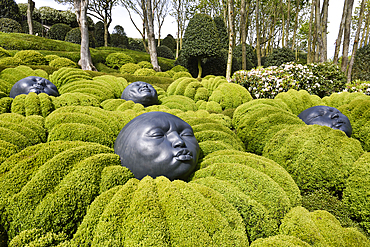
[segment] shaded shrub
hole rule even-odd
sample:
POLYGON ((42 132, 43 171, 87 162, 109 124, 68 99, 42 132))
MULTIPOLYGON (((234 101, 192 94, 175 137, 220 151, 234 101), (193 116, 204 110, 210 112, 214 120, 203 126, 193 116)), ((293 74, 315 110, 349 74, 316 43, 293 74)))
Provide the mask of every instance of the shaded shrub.
POLYGON ((175 58, 173 53, 171 49, 168 47, 164 45, 162 45, 156 48, 157 49, 157 53, 158 57, 162 57, 170 59, 174 59, 175 58))
MULTIPOLYGON (((251 46, 247 44, 246 45, 246 70, 249 70, 255 67, 257 67, 257 57, 255 49, 251 46)), ((242 44, 238 44, 233 50, 233 57, 234 55, 240 65, 241 67, 242 61, 242 44)))
POLYGON ((266 67, 273 66, 279 66, 282 64, 290 62, 295 61, 295 57, 294 53, 291 49, 284 47, 280 48, 275 48, 272 53, 267 56, 265 60, 264 66, 266 67))
POLYGON ((154 76, 156 73, 156 71, 152 69, 145 68, 141 68, 137 70, 134 73, 135 76, 154 76))
POLYGON ((146 61, 139 61, 141 62, 137 63, 140 67, 141 68, 153 69, 153 66, 150 62, 146 61))
POLYGON ((171 49, 172 52, 175 53, 177 44, 176 45, 176 40, 174 38, 171 34, 168 34, 161 42, 162 45, 165 46, 166 46, 171 49))
POLYGON ((1 47, 0 48, 0 59, 3 58, 7 57, 11 57, 11 55, 8 51, 1 47))
POLYGON ((8 18, 0 18, 0 30, 1 32, 10 33, 20 33, 22 32, 22 28, 20 24, 15 20, 8 18))
MULTIPOLYGON (((104 36, 104 23, 102 21, 98 21, 94 26, 94 35, 96 42, 96 46, 99 47, 104 46, 105 39, 104 36)), ((108 32, 108 43, 109 41, 109 36, 110 36, 108 32)))
POLYGON ((20 59, 22 64, 25 65, 46 65, 47 63, 47 62, 45 58, 40 52, 32 50, 21 50, 23 51, 18 51, 14 56, 15 58, 19 58, 20 59))
POLYGON ((69 25, 62 23, 59 23, 52 25, 48 31, 46 35, 47 38, 64 41, 67 33, 72 29, 69 25))
POLYGON ((69 59, 67 58, 62 57, 54 59, 49 63, 49 66, 54 67, 59 69, 65 67, 77 68, 79 67, 76 63, 69 59))
POLYGON ((20 12, 19 8, 17 4, 14 0, 2 0, 0 4, 0 18, 10 18, 20 22, 21 19, 20 12))
POLYGON ((112 33, 110 36, 110 45, 114 47, 125 48, 123 49, 128 49, 129 44, 128 43, 128 39, 126 35, 124 35, 117 33, 112 33))
POLYGON ((365 81, 369 80, 370 76, 370 69, 368 65, 370 61, 370 44, 369 44, 358 49, 356 53, 354 62, 353 66, 352 77, 352 81, 356 79, 362 80, 365 81))
MULTIPOLYGON (((32 21, 33 27, 33 34, 36 35, 43 37, 46 33, 46 30, 40 22, 34 20, 32 21)), ((21 24, 22 28, 22 32, 28 34, 29 34, 29 29, 28 22, 26 21, 22 21, 21 24)))
POLYGON ((109 54, 106 58, 106 62, 107 66, 112 67, 110 68, 118 69, 123 65, 127 63, 135 63, 135 60, 130 56, 124 53, 120 52, 116 53, 113 53, 109 54))

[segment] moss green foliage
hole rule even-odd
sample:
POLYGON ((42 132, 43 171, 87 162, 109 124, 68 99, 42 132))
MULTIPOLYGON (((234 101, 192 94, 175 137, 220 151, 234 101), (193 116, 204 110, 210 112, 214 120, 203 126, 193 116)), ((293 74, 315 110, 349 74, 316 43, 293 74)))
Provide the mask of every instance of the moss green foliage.
POLYGON ((219 103, 213 101, 207 102, 202 100, 198 100, 200 101, 197 101, 197 105, 198 109, 208 110, 206 111, 210 112, 215 113, 220 113, 222 112, 222 108, 219 103))
POLYGON ((0 114, 5 113, 10 113, 11 109, 11 106, 13 99, 9 97, 2 97, 4 98, 0 98, 0 114))
POLYGON ((200 170, 196 171, 192 179, 193 181, 197 179, 211 177, 228 182, 236 187, 247 196, 256 201, 266 208, 266 209, 274 227, 272 229, 276 230, 285 214, 290 210, 291 206, 289 198, 283 188, 279 185, 267 175, 255 169, 248 166, 236 163, 227 163, 222 162, 218 163, 215 163, 200 170))
MULTIPOLYGON (((46 30, 43 25, 39 22, 34 20, 32 20, 33 28, 33 34, 35 35, 44 36, 46 32, 46 30)), ((25 33, 29 34, 29 28, 27 20, 25 20, 21 22, 22 30, 23 33, 25 33)))
POLYGON ((66 93, 60 96, 56 97, 50 96, 50 97, 55 108, 56 109, 66 106, 92 106, 99 107, 100 103, 100 102, 96 97, 86 94, 76 92, 74 93, 66 93))
POLYGON ((80 80, 91 80, 92 78, 89 74, 81 69, 71 68, 60 68, 60 69, 56 71, 52 74, 49 77, 49 79, 58 89, 62 86, 69 83, 80 80))
POLYGON ((293 114, 298 115, 303 111, 311 107, 319 105, 325 105, 324 100, 320 100, 322 99, 316 95, 311 95, 305 90, 300 90, 298 91, 294 89, 291 89, 286 92, 282 92, 278 94, 275 98, 275 99, 279 99, 283 101, 289 108, 292 112, 293 114))
POLYGON ((106 246, 112 244, 116 246, 126 245, 161 246, 175 246, 185 244, 200 246, 249 246, 241 218, 231 204, 224 199, 220 193, 199 184, 189 184, 178 180, 171 182, 163 177, 155 178, 146 177, 140 181, 133 179, 129 180, 123 187, 113 188, 114 192, 107 191, 101 195, 102 200, 99 196, 89 209, 85 218, 71 242, 71 246, 86 245, 102 245, 106 246))
POLYGON ((109 54, 106 58, 106 65, 112 68, 117 69, 118 69, 123 65, 127 63, 133 63, 137 62, 130 56, 126 54, 121 52, 116 52, 118 53, 113 53, 109 54))
POLYGON ((209 101, 214 101, 220 104, 223 110, 224 109, 237 108, 238 106, 251 100, 252 100, 252 98, 249 92, 243 87, 237 84, 231 83, 222 83, 213 91, 209 98, 209 101))
POLYGON ((113 147, 114 142, 119 132, 125 124, 129 122, 130 118, 116 112, 107 111, 96 107, 80 106, 71 106, 67 107, 63 107, 56 110, 45 119, 45 126, 49 133, 48 141, 63 140, 79 140, 89 142, 96 142, 106 146, 113 147))
POLYGON ((122 65, 120 69, 120 73, 125 74, 134 74, 135 71, 141 68, 140 65, 133 63, 129 63, 122 65))
POLYGON ((214 152, 204 157, 200 165, 200 169, 210 166, 215 163, 235 163, 245 165, 252 168, 257 170, 267 175, 271 178, 282 187, 289 198, 292 206, 297 206, 301 205, 302 198, 300 194, 300 190, 290 175, 285 169, 275 162, 269 159, 250 153, 233 150, 224 150, 220 151, 214 152))
POLYGON ((362 47, 357 50, 355 57, 352 74, 352 80, 359 79, 359 80, 363 80, 365 81, 369 79, 370 73, 370 69, 368 65, 370 60, 370 44, 367 45, 362 47))
POLYGON ((181 72, 189 72, 188 69, 187 69, 184 67, 180 65, 177 65, 170 70, 176 73, 181 72))
POLYGON ((17 66, 21 64, 21 60, 19 58, 13 57, 8 57, 0 59, 0 65, 11 66, 17 66))
POLYGON ((0 4, 0 18, 11 18, 15 20, 20 21, 21 17, 19 8, 17 4, 14 0, 2 0, 0 4))
POLYGON ((287 214, 283 220, 279 230, 281 234, 293 236, 303 240, 311 246, 368 246, 370 242, 365 236, 353 228, 347 229, 343 228, 338 220, 333 215, 326 211, 322 210, 318 210, 311 212, 302 207, 295 207, 287 214))
POLYGON ((171 49, 168 47, 162 44, 163 45, 161 45, 157 47, 156 48, 158 57, 162 57, 170 59, 175 59, 175 57, 171 49))
POLYGON ((103 108, 107 110, 115 111, 119 111, 123 112, 130 109, 131 110, 135 111, 136 113, 141 112, 144 110, 144 106, 143 105, 139 103, 135 103, 132 101, 126 101, 122 99, 116 99, 112 100, 107 100, 103 102, 102 103, 103 108))
POLYGON ((348 205, 349 211, 354 220, 358 221, 369 236, 370 232, 370 204, 367 196, 370 186, 369 180, 370 162, 370 153, 366 153, 360 157, 354 164, 349 177, 346 182, 346 187, 343 194, 343 198, 344 202, 348 205))
POLYGON ((335 130, 325 126, 313 125, 306 125, 282 129, 274 135, 274 136, 265 146, 262 155, 275 161, 287 170, 291 175, 301 190, 305 192, 316 190, 320 188, 324 188, 338 195, 340 195, 345 187, 345 182, 348 177, 354 162, 362 155, 363 151, 360 142, 352 138, 348 138, 345 133, 339 130, 335 130))
POLYGON ((264 67, 275 66, 279 66, 282 64, 289 62, 295 61, 295 56, 294 52, 290 49, 285 47, 281 48, 275 48, 272 53, 270 53, 265 59, 264 67))
POLYGON ((183 77, 192 78, 192 76, 189 72, 183 71, 181 71, 176 73, 172 76, 173 80, 176 80, 183 77))
POLYGON ((0 18, 0 32, 9 33, 20 33, 22 32, 22 28, 20 23, 15 20, 8 18, 0 18))
POLYGON ((60 58, 60 56, 56 55, 46 55, 45 58, 49 63, 55 59, 60 58))
MULTIPOLYGON (((63 40, 67 42, 70 42, 76 44, 81 44, 81 32, 79 28, 80 27, 75 27, 77 28, 72 28, 71 30, 67 32, 64 39, 63 40)), ((94 48, 95 48, 95 39, 92 33, 93 32, 89 32, 89 47, 94 48)))
POLYGON ((342 93, 333 93, 329 96, 325 96, 322 100, 323 103, 328 106, 338 108, 346 104, 350 104, 352 100, 365 99, 370 100, 370 97, 358 92, 354 93, 344 92, 340 92, 342 93))
POLYGON ((361 96, 356 98, 348 104, 342 106, 338 108, 342 113, 348 117, 351 123, 352 129, 352 133, 351 137, 356 139, 360 141, 362 146, 365 151, 370 151, 370 138, 369 140, 370 126, 369 120, 370 118, 370 101, 369 96, 361 96))
POLYGON ((40 52, 33 50, 23 50, 18 52, 13 56, 16 58, 17 58, 21 59, 21 63, 24 65, 46 65, 47 63, 46 59, 45 58, 40 52))
POLYGON ((212 94, 212 93, 220 84, 227 83, 227 80, 222 76, 219 76, 215 77, 205 77, 201 82, 204 87, 209 91, 210 95, 212 94))
POLYGON ((261 238, 251 243, 250 247, 309 247, 312 245, 310 245, 296 237, 292 236, 284 235, 280 234, 271 237, 265 238, 261 238))
POLYGON ((193 78, 183 77, 181 77, 173 82, 167 89, 167 93, 169 96, 174 95, 183 95, 192 99, 195 101, 202 100, 207 101, 209 96, 208 90, 197 80, 193 78))
POLYGON ((218 34, 218 37, 220 41, 220 48, 223 49, 228 49, 229 41, 228 33, 226 25, 224 20, 223 17, 219 16, 215 16, 213 19, 214 23, 215 23, 218 34))
POLYGON ((154 69, 145 68, 141 68, 137 70, 134 73, 135 76, 155 76, 156 72, 154 69))
POLYGON ((79 68, 79 67, 76 63, 69 59, 67 58, 61 57, 59 58, 53 59, 50 63, 49 61, 49 66, 54 67, 59 69, 63 67, 79 68))
POLYGON ((0 48, 0 59, 6 57, 11 57, 11 54, 5 49, 1 47, 0 48))
POLYGON ((19 95, 15 97, 11 105, 11 112, 26 116, 37 115, 39 115, 45 117, 49 115, 55 108, 51 97, 44 93, 38 94, 31 92, 29 94, 25 95, 19 95))
POLYGON ((127 168, 122 166, 123 165, 117 165, 115 166, 109 166, 104 168, 101 174, 100 189, 100 194, 101 194, 113 188, 114 187, 125 184, 129 179, 134 178, 134 176, 131 171, 127 168))
POLYGON ((171 73, 163 72, 156 72, 155 76, 160 77, 172 78, 173 77, 169 74, 171 73))
POLYGON ((56 246, 61 243, 67 240, 68 239, 66 235, 67 234, 62 233, 46 232, 48 233, 43 232, 43 230, 35 228, 29 230, 25 230, 20 233, 10 241, 9 246, 9 247, 30 246, 36 246, 43 247, 52 246, 56 246))
POLYGON ((171 109, 178 109, 183 111, 187 111, 191 110, 192 111, 196 111, 197 109, 195 102, 192 99, 185 96, 179 95, 172 95, 170 96, 162 99, 162 105, 164 105, 170 108, 171 109))
POLYGON ((141 62, 137 63, 140 67, 141 68, 153 69, 153 66, 150 62, 146 61, 139 61, 141 62))
POLYGON ((22 231, 37 228, 57 233, 63 232, 69 235, 73 234, 78 224, 82 219, 88 206, 98 194, 100 189, 101 173, 105 167, 113 165, 120 165, 119 157, 113 153, 113 149, 98 144, 78 142, 53 142, 34 146, 24 150, 18 155, 13 156, 1 165, 2 175, 0 179, 2 186, 0 192, 2 196, 1 207, 5 206, 5 210, 2 214, 2 220, 8 222, 7 228, 10 239, 22 231))
POLYGON ((46 35, 47 38, 52 39, 64 41, 67 33, 72 29, 69 25, 62 23, 58 23, 51 26, 46 35))

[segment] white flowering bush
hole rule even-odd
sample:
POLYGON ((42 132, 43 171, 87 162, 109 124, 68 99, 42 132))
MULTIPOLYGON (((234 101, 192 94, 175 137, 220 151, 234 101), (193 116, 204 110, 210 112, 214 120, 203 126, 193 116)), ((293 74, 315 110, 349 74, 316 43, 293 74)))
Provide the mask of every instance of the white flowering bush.
POLYGON ((350 83, 347 83, 345 88, 343 91, 352 93, 353 92, 360 92, 370 96, 370 81, 367 81, 355 80, 350 83))
POLYGON ((248 89, 253 98, 274 98, 278 93, 287 91, 290 89, 299 89, 308 91, 310 94, 314 94, 323 97, 332 93, 342 91, 345 87, 345 77, 337 65, 330 63, 313 64, 303 65, 292 62, 278 66, 272 66, 265 68, 260 67, 247 71, 244 70, 236 71, 230 81, 241 85, 248 89))

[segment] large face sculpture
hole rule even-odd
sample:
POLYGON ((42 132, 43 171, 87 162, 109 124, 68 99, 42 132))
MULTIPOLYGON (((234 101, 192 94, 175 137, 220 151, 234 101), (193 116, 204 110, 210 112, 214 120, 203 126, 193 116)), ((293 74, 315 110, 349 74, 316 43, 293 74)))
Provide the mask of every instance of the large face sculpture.
POLYGON ((297 116, 304 121, 308 125, 312 125, 316 124, 318 125, 327 126, 333 129, 343 130, 349 138, 352 133, 352 128, 349 119, 337 109, 333 107, 323 106, 314 106, 303 111, 297 116))
POLYGON ((146 107, 149 106, 153 105, 158 104, 158 99, 157 92, 152 85, 149 84, 145 82, 140 81, 136 81, 127 86, 124 90, 121 96, 121 99, 127 100, 125 101, 131 100, 136 103, 140 103, 146 107))
POLYGON ((122 129, 117 138, 114 147, 115 153, 119 155, 123 166, 129 168, 137 179, 141 179, 147 175, 154 178, 158 176, 164 176, 171 180, 179 179, 186 180, 195 169, 199 155, 200 148, 192 130, 191 126, 181 119, 173 115, 162 112, 149 112, 138 116, 132 120, 122 129))
POLYGON ((59 93, 55 85, 48 80, 44 78, 35 76, 30 76, 20 80, 14 84, 10 92, 10 97, 13 98, 21 94, 27 94, 31 92, 33 92, 37 94, 44 93, 45 93, 51 96, 59 96, 59 93))

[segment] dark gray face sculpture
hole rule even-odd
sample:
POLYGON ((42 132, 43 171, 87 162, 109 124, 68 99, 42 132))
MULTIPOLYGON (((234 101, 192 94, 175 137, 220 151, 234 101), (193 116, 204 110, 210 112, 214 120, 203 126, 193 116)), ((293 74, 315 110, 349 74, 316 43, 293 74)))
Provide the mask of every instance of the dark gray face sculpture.
POLYGON ((141 103, 145 107, 158 104, 158 99, 157 92, 153 87, 153 86, 145 82, 140 81, 136 81, 127 86, 124 90, 121 96, 121 99, 127 100, 125 101, 131 100, 136 103, 141 103))
POLYGON ((45 93, 51 96, 59 96, 59 93, 55 85, 48 80, 44 78, 35 76, 30 76, 20 80, 14 84, 10 92, 10 96, 8 97, 14 98, 19 95, 22 94, 27 94, 31 92, 35 92, 36 94, 45 93))
POLYGON ((313 125, 315 124, 323 126, 327 126, 333 129, 343 130, 349 138, 352 133, 352 128, 349 119, 337 109, 333 107, 323 106, 314 106, 303 111, 297 116, 304 121, 308 125, 313 125))
POLYGON ((153 177, 164 176, 171 180, 180 179, 185 181, 194 170, 198 160, 200 148, 192 130, 191 126, 181 119, 173 115, 163 112, 149 112, 138 116, 132 120, 122 129, 117 138, 114 147, 115 153, 119 155, 123 166, 129 168, 137 179, 141 179, 147 175, 153 177))

